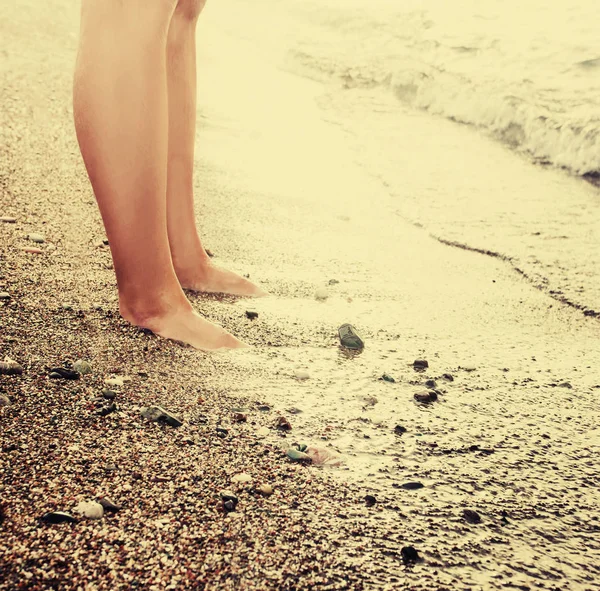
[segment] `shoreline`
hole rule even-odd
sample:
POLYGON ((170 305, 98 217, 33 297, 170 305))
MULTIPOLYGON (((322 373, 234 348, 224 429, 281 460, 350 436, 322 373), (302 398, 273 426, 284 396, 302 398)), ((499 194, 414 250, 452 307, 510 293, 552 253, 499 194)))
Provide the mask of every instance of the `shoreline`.
POLYGON ((0 74, 6 106, 0 122, 9 149, 0 153, 3 174, 0 214, 17 217, 16 224, 0 223, 2 292, 0 357, 9 356, 24 365, 23 375, 0 375, 0 390, 11 402, 0 410, 0 471, 2 519, 0 526, 0 590, 62 588, 132 589, 194 588, 209 589, 496 589, 554 581, 563 589, 593 589, 600 549, 590 535, 597 523, 598 494, 591 485, 597 478, 598 427, 596 325, 539 293, 498 262, 437 244, 421 230, 390 215, 388 195, 357 166, 340 130, 323 122, 314 100, 319 86, 263 67, 250 57, 233 77, 233 54, 219 60, 221 46, 206 39, 200 80, 214 81, 200 96, 196 185, 199 222, 216 262, 250 275, 274 295, 261 301, 189 295, 201 313, 255 346, 251 351, 209 355, 163 341, 127 325, 118 316, 114 275, 99 216, 75 140, 69 105, 70 82, 78 11, 64 0, 53 0, 41 10, 33 0, 21 0, 1 27, 10 48, 0 74), (78 502, 103 496, 123 506, 117 513, 69 524, 41 524, 38 518, 49 511, 72 511, 78 502), (326 469, 292 463, 284 451, 293 442, 315 444, 343 454, 345 467, 326 469), (337 327, 347 320, 356 325, 367 343, 363 354, 347 358, 338 348, 337 327), (76 381, 49 378, 49 369, 80 358, 90 361, 94 372, 76 381), (97 415, 94 400, 115 375, 132 379, 115 388, 118 411, 97 415), (180 428, 150 422, 140 416, 141 407, 158 403, 184 420, 180 428), (413 397, 435 379, 441 399, 424 406, 413 397), (41 255, 24 252, 31 231, 45 234, 41 255), (237 510, 227 514, 219 494, 229 489, 238 497, 237 510), (18 44, 31 29, 44 33, 36 47, 18 44), (402 557, 406 546, 416 547, 422 560, 413 564, 402 557), (420 356, 430 361, 426 372, 415 371, 411 362, 420 356), (282 415, 293 425, 289 434, 274 427, 282 415), (327 285, 327 301, 315 301, 315 291, 327 285), (481 523, 467 521, 466 509, 480 515, 481 523), (262 483, 274 487, 272 496, 257 492, 262 483), (247 308, 259 312, 256 321, 245 317, 247 308), (262 95, 256 77, 270 83, 262 95), (308 371, 309 379, 297 380, 295 371, 308 371), (383 373, 393 375, 395 383, 379 380, 383 373), (231 480, 248 473, 250 482, 231 480))

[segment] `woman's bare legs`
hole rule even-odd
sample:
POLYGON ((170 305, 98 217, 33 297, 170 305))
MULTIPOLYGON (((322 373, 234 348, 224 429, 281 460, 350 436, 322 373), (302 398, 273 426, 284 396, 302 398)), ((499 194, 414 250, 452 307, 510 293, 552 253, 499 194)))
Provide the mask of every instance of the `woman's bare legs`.
POLYGON ((182 287, 196 291, 229 293, 234 295, 251 296, 265 295, 265 292, 249 281, 232 272, 213 266, 202 245, 196 227, 194 213, 193 177, 196 112, 196 51, 195 40, 197 20, 206 0, 179 0, 169 27, 167 43, 167 69, 169 116, 169 129, 167 183, 167 214, 168 234, 174 268, 182 287))
POLYGON ((149 329, 164 337, 184 342, 201 349, 244 346, 237 339, 219 327, 208 322, 195 313, 180 287, 172 262, 167 231, 166 196, 168 142, 168 123, 166 49, 168 28, 178 0, 82 0, 80 42, 73 87, 75 127, 82 154, 98 203, 110 244, 118 284, 121 315, 133 324, 149 329))

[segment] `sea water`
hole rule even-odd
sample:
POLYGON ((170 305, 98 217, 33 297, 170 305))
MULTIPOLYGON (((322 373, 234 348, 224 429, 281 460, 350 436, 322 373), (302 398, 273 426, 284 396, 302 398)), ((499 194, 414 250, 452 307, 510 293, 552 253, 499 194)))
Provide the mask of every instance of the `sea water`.
POLYGON ((445 0, 289 0, 284 3, 271 0, 219 0, 208 7, 209 18, 225 33, 250 43, 267 61, 286 71, 324 83, 318 102, 323 118, 343 128, 356 155, 356 165, 364 167, 387 189, 399 217, 420 227, 442 241, 503 258, 535 286, 595 317, 600 307, 600 264, 594 254, 600 244, 600 196, 596 187, 579 179, 597 182, 600 174, 600 47, 597 42, 600 5, 593 0, 553 3, 536 0, 463 0, 451 3, 445 0), (506 158, 504 151, 544 171, 520 176, 519 187, 494 173, 495 161, 506 158), (462 139, 446 140, 459 131, 447 133, 448 125, 467 129, 462 139), (407 114, 422 121, 412 129, 407 124, 407 114), (489 140, 489 148, 473 139, 474 133, 489 140))

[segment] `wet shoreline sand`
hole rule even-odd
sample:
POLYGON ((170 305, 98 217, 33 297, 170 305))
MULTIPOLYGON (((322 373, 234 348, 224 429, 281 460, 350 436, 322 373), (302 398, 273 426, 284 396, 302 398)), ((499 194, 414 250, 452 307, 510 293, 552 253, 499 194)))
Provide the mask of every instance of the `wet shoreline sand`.
MULTIPOLYGON (((77 8, 56 0, 40 11, 32 0, 24 0, 1 21, 8 54, 0 67, 3 97, 2 214, 15 216, 17 223, 0 225, 2 290, 11 296, 1 304, 1 357, 8 356, 24 366, 23 376, 0 376, 0 388, 12 403, 0 410, 1 486, 0 589, 127 589, 131 588, 282 589, 480 589, 497 588, 594 589, 598 575, 597 511, 598 389, 597 321, 557 305, 497 261, 447 248, 386 213, 381 190, 358 172, 335 129, 330 131, 311 106, 318 86, 282 75, 271 83, 280 109, 249 96, 256 77, 240 72, 236 96, 217 83, 201 92, 197 171, 198 220, 216 261, 251 276, 274 295, 259 301, 190 296, 197 309, 255 346, 252 351, 209 355, 168 343, 132 328, 118 318, 113 271, 98 212, 77 149, 70 114, 70 81, 77 31, 77 8), (72 524, 43 524, 37 519, 48 511, 71 511, 78 502, 105 496, 123 507, 99 521, 81 519, 72 524), (325 469, 291 463, 283 449, 293 442, 318 444, 345 456, 345 467, 325 469), (336 330, 346 320, 356 325, 367 343, 362 355, 348 357, 339 350, 336 330), (93 400, 114 376, 132 378, 116 388, 117 412, 98 417, 93 400), (90 361, 94 372, 75 381, 48 378, 49 369, 80 358, 90 361), (140 407, 158 403, 184 419, 180 428, 152 423, 140 417, 140 407), (418 404, 412 396, 435 378, 441 399, 430 405, 418 404), (239 499, 236 511, 226 514, 219 493, 231 489, 239 499), (401 548, 415 546, 424 560, 405 567, 401 548), (290 434, 274 428, 280 414, 292 423, 290 434), (428 371, 416 372, 411 363, 418 357, 429 359, 428 371), (23 237, 32 232, 43 233, 47 242, 37 245, 23 237), (23 44, 32 27, 40 34, 36 47, 23 44), (469 523, 464 510, 477 511, 482 523, 469 523), (320 138, 307 154, 303 136, 320 138), (315 290, 326 287, 327 301, 315 301, 315 290), (251 476, 249 484, 231 482, 241 472, 251 476), (272 484, 274 493, 264 497, 255 488, 272 484), (293 106, 298 122, 285 126, 293 106), (309 379, 297 381, 295 371, 307 371, 309 379), (39 256, 20 249, 32 246, 41 248, 39 256), (256 321, 246 318, 248 308, 259 312, 256 321), (394 383, 377 379, 385 372, 394 377, 394 383)), ((206 51, 199 81, 218 80, 217 49, 206 51)))

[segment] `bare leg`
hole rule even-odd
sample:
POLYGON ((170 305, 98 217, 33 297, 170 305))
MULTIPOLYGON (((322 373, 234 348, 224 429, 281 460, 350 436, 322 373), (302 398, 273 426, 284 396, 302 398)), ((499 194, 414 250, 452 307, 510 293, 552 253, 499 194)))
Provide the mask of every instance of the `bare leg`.
POLYGON ((202 246, 195 223, 193 185, 194 150, 196 118, 196 54, 195 37, 197 20, 206 0, 179 0, 169 28, 167 46, 167 64, 169 119, 168 166, 167 179, 167 212, 168 234, 174 268, 182 287, 196 291, 229 293, 234 295, 251 296, 265 295, 264 291, 249 281, 232 272, 213 265, 202 246))
POLYGON ((120 311, 124 318, 136 325, 147 328, 164 337, 184 342, 201 349, 243 346, 235 337, 197 315, 181 289, 172 264, 167 232, 166 209, 166 192, 168 120, 166 67, 166 42, 169 25, 177 0, 82 0, 80 43, 75 72, 73 93, 75 125, 81 152, 95 193, 111 247, 119 292, 120 311))

